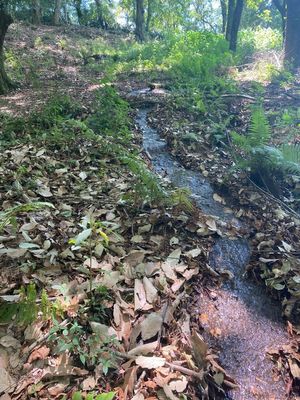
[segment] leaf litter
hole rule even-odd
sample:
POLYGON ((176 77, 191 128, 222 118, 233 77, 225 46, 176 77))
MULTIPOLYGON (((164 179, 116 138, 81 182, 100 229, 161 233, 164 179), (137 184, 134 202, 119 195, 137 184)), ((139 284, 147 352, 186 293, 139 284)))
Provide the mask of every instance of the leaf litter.
MULTIPOLYGON (((80 154, 76 154, 76 166, 68 164, 69 154, 53 154, 43 147, 19 146, 5 153, 0 169, 0 177, 5 189, 1 191, 2 208, 6 209, 18 202, 49 201, 55 205, 55 210, 19 215, 17 219, 19 231, 10 226, 0 235, 1 269, 1 304, 19 299, 19 288, 34 281, 40 292, 44 287, 51 302, 57 300, 67 321, 77 320, 80 306, 86 303, 88 288, 87 276, 91 262, 95 285, 109 285, 113 293, 113 300, 106 300, 105 308, 112 311, 103 324, 97 326, 103 331, 113 330, 121 344, 122 363, 106 377, 97 367, 92 372, 67 354, 58 354, 52 343, 47 341, 51 324, 40 315, 25 331, 12 322, 0 325, 0 335, 3 340, 0 350, 0 389, 6 392, 0 399, 23 398, 27 393, 46 399, 66 395, 70 397, 75 390, 112 389, 108 382, 115 382, 114 388, 121 399, 131 397, 136 400, 160 398, 178 398, 180 392, 195 396, 195 385, 189 384, 195 378, 202 397, 207 396, 208 387, 235 386, 201 336, 192 330, 193 325, 185 316, 188 312, 186 300, 190 295, 190 284, 185 283, 200 273, 200 279, 218 281, 221 277, 207 265, 207 256, 212 234, 224 234, 218 221, 204 216, 190 217, 174 210, 167 231, 161 227, 165 223, 161 210, 154 210, 155 218, 149 213, 132 214, 130 209, 119 207, 118 202, 131 184, 129 177, 121 178, 109 168, 104 181, 97 176, 98 164, 94 164, 89 155, 90 146, 80 144, 80 154), (80 222, 90 211, 102 221, 116 221, 118 235, 124 239, 120 242, 110 235, 109 249, 101 242, 95 246, 93 258, 84 252, 71 249, 68 241, 81 233, 80 222), (147 338, 147 319, 155 314, 156 325, 154 337, 147 339, 142 338, 142 325, 147 338), (10 170, 12 165, 18 168, 24 162, 29 170, 21 183, 10 170), (165 360, 165 364, 152 369, 144 368, 135 362, 142 356, 150 366, 165 360), (38 175, 30 189, 24 182, 31 177, 32 172, 38 175), (55 168, 55 176, 44 168, 46 164, 55 168), (190 239, 196 233, 198 240, 190 239)), ((289 294, 283 301, 285 314, 290 318, 296 318, 299 268, 297 256, 290 246, 297 250, 299 233, 298 222, 290 218, 280 207, 270 210, 261 195, 247 189, 245 182, 231 180, 233 196, 241 209, 235 214, 250 221, 257 232, 252 242, 259 255, 248 271, 267 278, 268 287, 281 295, 288 290, 289 294)), ((292 341, 279 352, 269 352, 279 371, 290 371, 287 388, 290 392, 299 378, 299 332, 294 325, 288 325, 292 341)), ((201 161, 200 170, 220 185, 221 176, 228 166, 228 156, 220 162, 219 154, 201 161)), ((188 152, 187 163, 198 167, 199 157, 188 152)), ((226 204, 225 196, 215 193, 214 198, 218 203, 226 204)), ((159 124, 162 129, 167 121, 173 121, 174 115, 159 124)), ((206 314, 201 314, 202 322, 207 320, 206 314)), ((176 117, 183 120, 178 111, 176 117)), ((187 130, 194 128, 192 122, 187 130)))

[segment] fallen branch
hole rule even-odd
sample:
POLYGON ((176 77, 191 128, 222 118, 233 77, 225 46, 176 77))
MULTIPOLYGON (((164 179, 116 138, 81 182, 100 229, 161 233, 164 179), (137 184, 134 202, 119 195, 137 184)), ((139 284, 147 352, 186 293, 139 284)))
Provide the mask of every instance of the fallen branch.
POLYGON ((257 99, 251 96, 243 94, 238 94, 232 93, 234 94, 225 94, 221 95, 221 98, 232 98, 230 97, 242 98, 256 102, 257 100, 257 99))
POLYGON ((169 367, 174 370, 181 372, 186 375, 192 376, 198 378, 199 380, 203 380, 204 375, 203 371, 198 372, 181 366, 173 363, 166 362, 165 365, 169 367))
POLYGON ((278 199, 269 192, 268 192, 260 187, 253 181, 248 177, 249 182, 256 187, 256 188, 270 199, 272 200, 283 207, 286 211, 299 219, 300 219, 300 215, 294 210, 283 202, 282 200, 278 199))

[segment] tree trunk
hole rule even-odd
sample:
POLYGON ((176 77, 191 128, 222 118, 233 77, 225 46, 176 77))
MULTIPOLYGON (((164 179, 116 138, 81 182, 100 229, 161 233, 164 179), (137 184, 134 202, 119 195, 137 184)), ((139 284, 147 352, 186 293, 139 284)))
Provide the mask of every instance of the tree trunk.
POLYGON ((144 23, 145 25, 144 16, 144 0, 136 0, 136 30, 135 35, 136 33, 136 39, 141 42, 143 42, 145 39, 145 30, 144 23))
POLYGON ((99 26, 103 29, 107 29, 108 27, 108 25, 105 20, 103 13, 103 9, 102 5, 101 0, 95 0, 95 1, 97 12, 99 26))
POLYGON ((33 0, 32 3, 32 23, 36 25, 42 24, 41 23, 41 17, 42 17, 41 13, 41 9, 40 0, 33 0))
POLYGON ((226 36, 225 34, 226 40, 230 41, 231 34, 233 22, 235 8, 236 4, 235 5, 235 0, 228 0, 228 8, 227 15, 226 32, 226 36))
POLYGON ((244 4, 244 0, 237 0, 236 5, 234 12, 233 19, 230 36, 230 50, 231 50, 235 52, 237 48, 237 43, 238 33, 240 25, 243 10, 244 4))
POLYGON ((81 7, 81 0, 75 0, 74 3, 74 4, 76 11, 78 19, 78 23, 81 24, 82 24, 83 17, 83 13, 81 7))
POLYGON ((1 7, 1 2, 0 5, 0 94, 4 94, 5 93, 14 86, 8 77, 5 71, 4 64, 4 48, 3 50, 4 43, 4 39, 9 26, 13 21, 11 16, 4 11, 3 7, 1 7))
POLYGON ((150 31, 150 26, 152 18, 153 4, 153 0, 148 0, 147 14, 146 27, 146 32, 149 33, 150 31))
POLYGON ((56 0, 55 3, 54 15, 53 20, 54 25, 59 25, 61 17, 61 14, 62 0, 56 0))
POLYGON ((287 14, 286 27, 285 50, 285 61, 293 67, 298 69, 300 66, 300 0, 287 0, 287 14))
POLYGON ((221 7, 222 19, 222 33, 225 34, 226 32, 227 13, 227 11, 226 0, 220 0, 221 7))
POLYGON ((282 25, 283 37, 285 40, 286 26, 286 15, 287 13, 286 0, 283 0, 282 2, 279 0, 272 0, 273 5, 276 7, 280 14, 282 19, 282 25))

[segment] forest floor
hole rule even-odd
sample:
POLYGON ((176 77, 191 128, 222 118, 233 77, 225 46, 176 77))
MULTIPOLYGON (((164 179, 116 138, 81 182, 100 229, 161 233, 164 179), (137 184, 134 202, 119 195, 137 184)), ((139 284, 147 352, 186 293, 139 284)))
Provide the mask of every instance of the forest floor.
MULTIPOLYGON (((48 201, 55 207, 17 214, 16 225, 7 225, 0 235, 0 289, 2 313, 7 304, 25 299, 24 308, 17 309, 15 319, 0 322, 0 399, 80 399, 91 393, 99 394, 114 391, 118 399, 219 398, 281 400, 285 398, 298 399, 300 368, 299 300, 297 293, 299 281, 299 218, 280 202, 252 185, 243 172, 228 173, 233 164, 230 150, 215 144, 211 120, 200 121, 195 115, 176 105, 168 88, 172 83, 157 75, 157 86, 139 96, 132 96, 132 92, 150 88, 146 73, 118 75, 114 83, 121 96, 132 104, 132 128, 135 133, 134 146, 151 169, 151 157, 141 149, 142 132, 136 118, 139 109, 150 103, 152 108, 147 117, 148 125, 158 131, 167 141, 170 153, 186 167, 201 172, 213 187, 215 201, 231 211, 242 224, 226 223, 195 208, 188 210, 179 205, 165 209, 159 206, 138 207, 119 200, 128 194, 135 183, 134 176, 112 157, 103 154, 102 146, 82 139, 66 144, 63 151, 47 145, 42 138, 34 143, 18 144, 4 148, 0 166, 0 197, 3 211, 17 204, 40 201, 48 201), (246 394, 238 389, 240 373, 230 374, 225 370, 226 355, 218 359, 218 353, 222 353, 222 337, 227 334, 216 325, 210 325, 208 307, 219 298, 222 284, 232 279, 228 270, 215 271, 209 264, 209 255, 218 237, 246 238, 253 251, 247 269, 249 277, 261 286, 261 275, 267 280, 269 296, 283 302, 283 314, 290 319, 286 326, 286 343, 275 349, 268 349, 274 364, 268 372, 274 385, 268 393, 260 391, 259 371, 252 371, 258 383, 248 387, 246 394), (81 245, 77 238, 92 225, 91 219, 102 222, 93 228, 93 248, 81 245), (55 303, 57 320, 54 325, 47 316, 48 302, 55 303), (18 313, 30 314, 28 307, 37 309, 37 318, 29 324, 18 313), (115 335, 100 350, 92 338, 106 338, 115 335), (185 139, 190 132, 200 134, 195 142, 185 139), (89 296, 91 276, 93 293, 93 304, 89 296), (205 310, 201 307, 209 296, 211 301, 205 310), (55 339, 55 333, 61 333, 62 340, 55 339), (91 225, 84 224, 88 215, 91 225), (290 290, 289 297, 285 296, 286 288, 290 290)), ((97 29, 62 27, 35 27, 16 24, 10 29, 6 42, 9 66, 20 84, 16 90, 0 99, 0 112, 15 117, 27 117, 38 110, 51 98, 67 94, 82 106, 75 120, 83 121, 95 111, 95 99, 104 77, 104 59, 86 62, 83 49, 92 48, 96 41, 98 47, 129 42, 131 38, 104 32, 100 39, 97 29)), ((265 105, 275 117, 286 108, 299 106, 298 83, 294 81, 290 87, 266 85, 264 92, 265 105)), ((216 128, 245 132, 249 122, 251 98, 227 97, 224 114, 233 116, 229 126, 216 128)), ((240 74, 240 92, 255 98, 258 94, 257 87, 240 74)), ((275 142, 299 128, 277 124, 275 142)), ((246 363, 247 354, 241 359, 246 363)))

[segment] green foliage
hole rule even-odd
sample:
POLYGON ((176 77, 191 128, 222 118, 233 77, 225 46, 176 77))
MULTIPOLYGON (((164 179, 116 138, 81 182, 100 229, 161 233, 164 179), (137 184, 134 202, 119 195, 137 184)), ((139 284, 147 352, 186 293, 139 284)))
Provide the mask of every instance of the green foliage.
POLYGON ((282 47, 282 33, 278 30, 273 29, 269 28, 264 28, 259 26, 253 30, 253 27, 241 30, 239 34, 238 42, 238 46, 237 59, 241 62, 247 61, 257 52, 263 52, 267 51, 276 50, 280 51, 282 47))
POLYGON ((9 302, 0 304, 0 323, 10 323, 14 319, 18 324, 26 326, 30 324, 36 320, 39 312, 43 312, 43 318, 47 319, 51 316, 52 310, 52 305, 49 301, 48 297, 44 289, 42 292, 40 305, 37 302, 38 296, 35 283, 31 283, 25 287, 21 287, 20 292, 20 297, 18 302, 12 303, 9 302))
POLYGON ((90 393, 83 397, 82 393, 80 392, 75 392, 72 396, 72 400, 84 400, 82 399, 89 400, 113 400, 115 396, 116 393, 114 392, 101 393, 101 394, 90 393))
POLYGON ((115 88, 109 85, 105 85, 97 94, 95 106, 96 111, 87 121, 88 126, 97 134, 114 139, 114 143, 128 144, 132 138, 132 134, 130 130, 131 124, 129 116, 129 104, 119 96, 115 88))
POLYGON ((46 145, 52 146, 56 144, 60 147, 71 142, 78 136, 81 130, 83 135, 91 133, 83 123, 73 119, 78 116, 80 109, 79 105, 67 96, 56 95, 51 97, 41 110, 35 111, 26 118, 18 118, 2 115, 0 116, 2 120, 2 133, 0 141, 0 147, 5 148, 9 147, 13 144, 22 143, 31 143, 36 142, 41 143, 41 137, 46 145))
POLYGON ((134 203, 137 204, 140 200, 145 201, 154 201, 158 204, 163 203, 167 200, 168 194, 166 190, 164 190, 158 177, 150 171, 147 167, 141 160, 136 157, 130 156, 122 156, 121 160, 136 177, 138 177, 137 182, 134 188, 134 203))
POLYGON ((250 171, 251 175, 258 178, 258 183, 262 184, 266 189, 270 190, 273 194, 277 194, 275 182, 276 176, 281 178, 288 174, 292 174, 300 176, 300 145, 295 145, 285 144, 278 148, 267 145, 271 136, 271 129, 262 107, 255 107, 253 111, 248 135, 244 136, 233 132, 232 136, 234 144, 242 151, 246 157, 237 156, 238 166, 250 171))
POLYGON ((31 203, 23 204, 9 208, 4 211, 0 211, 0 232, 7 226, 11 224, 14 226, 18 225, 17 224, 16 217, 21 213, 27 213, 41 210, 45 208, 54 208, 54 207, 51 203, 43 202, 33 202, 31 203))
POLYGON ((115 368, 117 364, 117 358, 115 354, 116 349, 118 346, 118 342, 114 337, 104 333, 98 334, 94 333, 90 333, 76 321, 66 326, 62 326, 54 319, 54 325, 50 332, 49 340, 56 344, 58 353, 63 353, 68 351, 78 358, 78 359, 84 366, 91 367, 101 366, 102 370, 105 375, 108 373, 109 368, 115 368))
POLYGON ((43 129, 43 128, 48 129, 54 126, 55 124, 63 119, 71 119, 76 117, 80 114, 81 107, 68 96, 62 95, 56 93, 56 94, 51 97, 41 111, 36 111, 31 114, 28 122, 29 122, 30 127, 34 128, 43 129))
POLYGON ((271 135, 271 129, 269 123, 261 106, 254 107, 252 112, 249 130, 247 136, 241 135, 235 132, 232 132, 232 136, 234 144, 241 148, 245 153, 250 154, 253 150, 257 148, 265 145, 269 142, 271 135))

